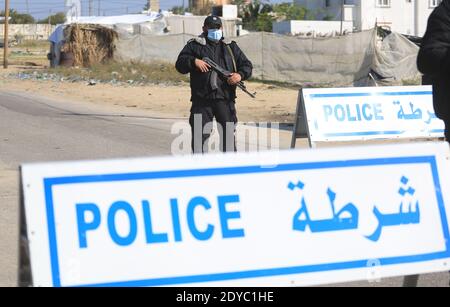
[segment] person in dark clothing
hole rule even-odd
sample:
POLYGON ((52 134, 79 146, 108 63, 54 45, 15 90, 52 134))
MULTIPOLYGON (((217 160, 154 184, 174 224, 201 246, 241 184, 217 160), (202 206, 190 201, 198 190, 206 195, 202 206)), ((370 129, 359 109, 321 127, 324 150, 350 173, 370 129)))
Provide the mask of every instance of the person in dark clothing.
POLYGON ((439 6, 433 11, 428 20, 427 29, 422 41, 421 47, 419 51, 417 62, 418 69, 424 74, 423 80, 423 84, 432 84, 433 88, 433 102, 436 115, 445 122, 445 139, 450 143, 450 0, 443 0, 439 6))
POLYGON ((429 18, 426 32, 424 36, 418 56, 417 63, 418 68, 424 75, 425 84, 433 84, 433 102, 436 115, 445 122, 445 134, 447 141, 450 141, 450 0, 443 0, 441 4, 433 11, 429 18))
POLYGON ((208 139, 212 131, 212 122, 215 117, 221 139, 220 147, 222 151, 236 151, 235 136, 235 127, 238 121, 235 108, 236 90, 236 84, 251 77, 253 68, 252 64, 234 41, 229 42, 224 40, 221 19, 216 16, 208 16, 205 20, 202 34, 188 42, 179 55, 176 64, 177 71, 183 74, 190 73, 191 99, 192 104, 189 122, 192 130, 192 149, 194 153, 203 153, 208 139), (228 78, 222 78, 215 72, 210 70, 209 65, 202 60, 206 56, 225 69, 234 73, 228 78))

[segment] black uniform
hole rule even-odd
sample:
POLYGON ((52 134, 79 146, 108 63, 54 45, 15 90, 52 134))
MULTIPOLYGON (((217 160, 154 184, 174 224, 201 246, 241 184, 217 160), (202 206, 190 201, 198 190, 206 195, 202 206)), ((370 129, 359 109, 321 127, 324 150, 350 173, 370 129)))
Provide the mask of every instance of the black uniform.
POLYGON ((217 82, 212 82, 214 77, 215 73, 211 72, 203 73, 197 70, 195 64, 195 59, 201 59, 208 57, 227 70, 233 72, 235 62, 237 72, 241 75, 243 81, 251 77, 253 67, 251 62, 247 58, 234 41, 228 43, 223 40, 216 42, 210 41, 204 34, 194 39, 190 40, 181 52, 176 63, 176 68, 180 73, 185 74, 190 73, 191 98, 192 104, 190 120, 193 135, 192 148, 194 153, 203 152, 203 148, 212 131, 211 129, 204 131, 205 125, 210 125, 215 117, 218 124, 223 128, 218 130, 221 135, 221 151, 235 151, 234 129, 237 122, 235 103, 236 93, 236 86, 229 85, 226 80, 217 76, 217 82), (195 117, 200 119, 201 115, 201 124, 202 138, 195 140, 196 131, 201 129, 195 126, 195 117), (228 123, 228 127, 232 126, 232 131, 226 128, 228 123), (233 57, 230 51, 228 45, 233 53, 233 57))
POLYGON ((436 8, 430 16, 428 22, 427 30, 423 39, 421 48, 419 52, 417 64, 419 69, 425 76, 424 80, 430 80, 433 87, 433 92, 434 108, 437 116, 445 122, 446 126, 446 138, 450 141, 450 0, 444 0, 439 7, 436 8))

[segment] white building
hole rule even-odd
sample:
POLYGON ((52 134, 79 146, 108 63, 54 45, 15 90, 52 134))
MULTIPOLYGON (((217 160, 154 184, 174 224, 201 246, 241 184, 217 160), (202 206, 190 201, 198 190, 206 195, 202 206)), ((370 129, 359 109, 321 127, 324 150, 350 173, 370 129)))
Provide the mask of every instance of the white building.
POLYGON ((340 21, 333 21, 311 20, 289 20, 287 21, 273 22, 273 32, 278 34, 291 35, 302 35, 307 36, 312 35, 313 37, 318 36, 327 36, 331 35, 333 36, 341 31, 341 26, 343 32, 353 32, 353 22, 349 21, 344 21, 341 25, 340 21))
POLYGON ((371 29, 377 24, 383 27, 399 33, 417 36, 423 36, 426 30, 427 20, 434 8, 438 6, 442 0, 294 0, 295 4, 305 7, 315 14, 318 20, 328 19, 341 21, 341 12, 343 12, 344 21, 349 21, 353 22, 353 26, 356 31, 371 29))

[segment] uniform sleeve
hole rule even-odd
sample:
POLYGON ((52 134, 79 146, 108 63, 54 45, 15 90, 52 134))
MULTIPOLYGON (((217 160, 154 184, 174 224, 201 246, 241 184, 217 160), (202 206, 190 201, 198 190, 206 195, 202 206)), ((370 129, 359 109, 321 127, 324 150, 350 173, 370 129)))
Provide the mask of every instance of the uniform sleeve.
POLYGON ((193 52, 191 43, 188 43, 183 49, 180 53, 176 62, 175 66, 178 72, 182 74, 187 74, 191 72, 195 69, 195 57, 193 52))
POLYGON ((419 70, 426 75, 450 75, 450 16, 445 16, 441 14, 432 14, 429 19, 426 33, 423 39, 421 48, 418 55, 417 64, 419 70))
POLYGON ((251 62, 242 51, 235 42, 232 42, 231 47, 233 51, 233 53, 235 57, 237 69, 238 72, 241 76, 243 81, 247 80, 248 79, 252 76, 253 66, 251 62))

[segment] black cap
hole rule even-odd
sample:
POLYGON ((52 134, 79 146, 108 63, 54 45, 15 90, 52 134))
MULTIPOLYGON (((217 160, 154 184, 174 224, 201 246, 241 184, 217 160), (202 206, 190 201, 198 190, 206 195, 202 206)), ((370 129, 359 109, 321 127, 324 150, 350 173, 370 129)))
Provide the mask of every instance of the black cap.
POLYGON ((204 22, 204 26, 214 28, 220 27, 222 26, 222 22, 219 16, 211 15, 206 18, 204 22))

